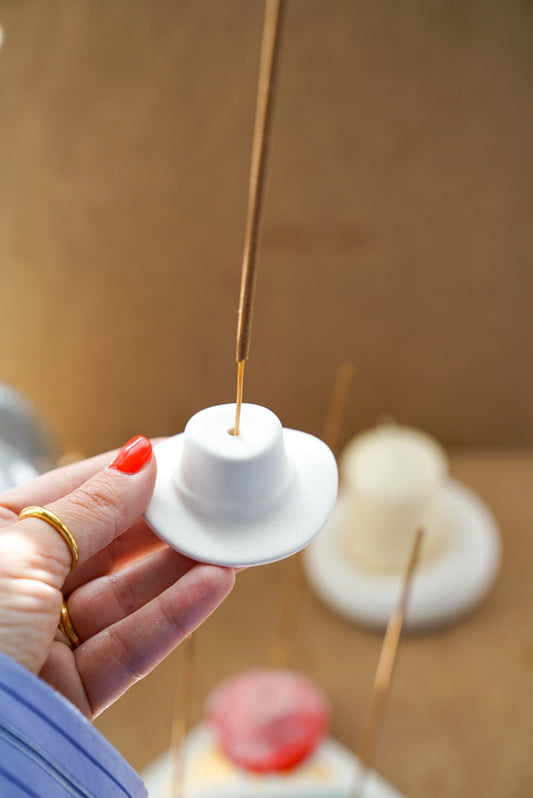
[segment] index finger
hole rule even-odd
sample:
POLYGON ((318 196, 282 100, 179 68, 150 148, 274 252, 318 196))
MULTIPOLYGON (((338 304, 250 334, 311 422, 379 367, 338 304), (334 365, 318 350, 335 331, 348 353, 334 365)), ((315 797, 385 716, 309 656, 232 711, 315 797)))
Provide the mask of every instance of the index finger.
MULTIPOLYGON (((47 502, 47 509, 57 515, 77 544, 80 565, 107 546, 130 527, 144 512, 152 494, 156 475, 156 464, 149 441, 141 436, 137 436, 122 447, 117 457, 76 488, 52 502, 47 502)), ((3 527, 0 534, 4 545, 16 551, 20 567, 27 573, 32 572, 60 589, 73 563, 73 553, 69 544, 53 530, 47 520, 30 513, 28 517, 3 527)), ((35 498, 34 483, 29 483, 28 488, 31 492, 31 500, 35 498)), ((22 490, 18 500, 27 500, 27 493, 22 490)), ((84 474, 82 469, 75 478, 81 478, 84 474)), ((92 468, 102 463, 94 462, 92 468)))

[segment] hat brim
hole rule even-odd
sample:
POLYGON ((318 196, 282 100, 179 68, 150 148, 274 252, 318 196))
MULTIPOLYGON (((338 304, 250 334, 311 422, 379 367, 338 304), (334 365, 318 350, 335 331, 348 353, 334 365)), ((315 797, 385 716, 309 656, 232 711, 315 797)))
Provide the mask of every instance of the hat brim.
POLYGON ((293 478, 285 495, 270 508, 257 515, 245 518, 239 515, 238 506, 233 512, 225 510, 218 516, 211 511, 204 513, 186 503, 177 489, 174 478, 181 456, 184 437, 182 432, 153 447, 157 465, 157 477, 153 495, 145 514, 146 521, 156 534, 173 548, 197 561, 231 567, 243 567, 270 563, 287 557, 303 549, 313 540, 327 520, 335 504, 338 485, 338 474, 335 458, 325 443, 311 435, 300 431, 283 428, 286 454, 293 471, 293 478))
MULTIPOLYGON (((501 557, 501 542, 499 528, 490 510, 478 496, 463 485, 450 479, 441 494, 441 515, 444 525, 446 544, 439 556, 421 562, 414 575, 405 617, 405 629, 421 631, 439 627, 456 620, 477 605, 489 591, 498 573, 501 557)), ((403 577, 403 572, 380 572, 367 568, 363 564, 347 560, 342 551, 341 539, 347 517, 346 496, 341 494, 336 507, 321 536, 307 551, 304 560, 306 572, 310 583, 319 597, 332 609, 345 618, 374 628, 385 629, 399 598, 403 577)))

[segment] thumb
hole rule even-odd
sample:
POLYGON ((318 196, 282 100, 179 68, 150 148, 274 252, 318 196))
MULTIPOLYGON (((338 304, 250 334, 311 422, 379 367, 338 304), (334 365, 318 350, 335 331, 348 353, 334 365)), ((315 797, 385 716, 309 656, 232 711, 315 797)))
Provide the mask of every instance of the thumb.
MULTIPOLYGON (((127 443, 106 467, 66 496, 47 505, 48 509, 57 515, 69 529, 77 544, 80 564, 105 547, 126 530, 142 515, 152 495, 156 474, 156 465, 150 441, 139 435, 127 443)), ((72 555, 68 546, 59 533, 47 522, 35 517, 29 517, 17 523, 17 529, 26 539, 31 557, 28 565, 48 572, 51 583, 60 588, 71 569, 72 555)))

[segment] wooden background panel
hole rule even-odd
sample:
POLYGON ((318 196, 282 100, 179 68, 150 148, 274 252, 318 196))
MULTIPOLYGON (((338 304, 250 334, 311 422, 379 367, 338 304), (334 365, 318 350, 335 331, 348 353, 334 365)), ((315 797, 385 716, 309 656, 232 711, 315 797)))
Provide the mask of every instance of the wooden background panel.
MULTIPOLYGON (((320 432, 335 371, 340 360, 353 358, 358 374, 345 428, 346 438, 385 414, 428 429, 447 444, 521 444, 533 441, 530 301, 532 285, 530 220, 533 207, 531 172, 533 50, 531 46, 532 6, 524 2, 372 2, 292 0, 288 5, 268 181, 257 305, 244 398, 271 406, 287 425, 320 432)), ((5 42, 0 54, 0 260, 3 278, 1 378, 29 395, 65 447, 89 453, 120 443, 133 433, 164 434, 179 430, 190 415, 207 404, 234 400, 234 337, 263 3, 246 0, 167 2, 65 0, 52 3, 0 0, 5 42)))

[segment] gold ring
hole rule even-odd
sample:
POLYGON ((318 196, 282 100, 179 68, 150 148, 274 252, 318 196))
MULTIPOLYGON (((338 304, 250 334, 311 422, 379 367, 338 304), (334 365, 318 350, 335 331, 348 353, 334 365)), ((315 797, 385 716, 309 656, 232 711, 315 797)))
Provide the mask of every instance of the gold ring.
POLYGON ((58 628, 66 638, 72 651, 82 643, 72 623, 68 610, 67 604, 65 600, 63 600, 58 628))
POLYGON ((28 506, 22 510, 19 516, 19 520, 23 520, 30 517, 35 517, 47 522, 63 537, 69 548, 72 557, 71 572, 74 570, 78 563, 79 557, 78 547, 72 534, 68 528, 58 516, 47 508, 38 506, 28 506))

